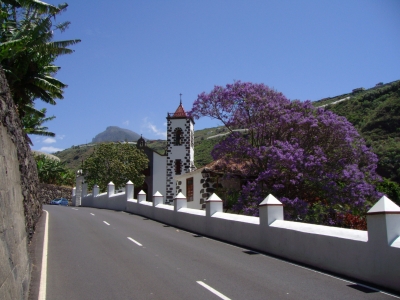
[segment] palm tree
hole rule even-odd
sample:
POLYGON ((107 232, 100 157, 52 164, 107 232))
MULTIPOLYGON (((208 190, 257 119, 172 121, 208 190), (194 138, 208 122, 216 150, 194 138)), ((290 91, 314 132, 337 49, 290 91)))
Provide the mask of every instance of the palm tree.
POLYGON ((57 99, 63 99, 63 89, 68 86, 53 77, 60 68, 52 64, 58 56, 73 53, 68 47, 81 41, 77 39, 62 41, 52 41, 55 30, 64 31, 69 26, 70 22, 53 25, 53 19, 67 8, 68 4, 62 4, 57 7, 37 0, 7 0, 1 2, 0 20, 1 26, 0 62, 6 74, 14 102, 21 118, 28 112, 29 108, 37 98, 55 106, 57 99))
POLYGON ((44 155, 38 155, 40 156, 35 156, 35 158, 37 165, 38 174, 40 182, 49 183, 47 184, 67 185, 72 186, 74 182, 75 176, 74 172, 73 172, 65 166, 66 162, 62 162, 49 158, 44 155))
POLYGON ((37 110, 30 105, 25 106, 25 115, 21 119, 23 127, 24 132, 28 134, 54 137, 55 133, 48 131, 48 127, 41 126, 42 124, 55 118, 56 116, 46 117, 46 108, 40 109, 42 110, 37 110))

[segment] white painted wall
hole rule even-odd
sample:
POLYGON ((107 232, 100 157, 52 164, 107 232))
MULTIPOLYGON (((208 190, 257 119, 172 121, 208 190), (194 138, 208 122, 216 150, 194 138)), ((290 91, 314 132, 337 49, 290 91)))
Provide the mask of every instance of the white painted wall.
POLYGON ((193 189, 193 201, 189 201, 187 202, 187 206, 188 208, 197 209, 202 209, 202 205, 200 202, 201 195, 199 191, 203 188, 201 183, 200 182, 202 178, 201 171, 203 169, 198 169, 198 170, 188 173, 176 176, 175 179, 176 182, 181 181, 182 183, 180 186, 182 192, 186 197, 186 188, 187 188, 186 184, 186 180, 191 177, 193 177, 194 186, 193 189))
MULTIPOLYGON (((194 147, 191 146, 191 143, 190 145, 190 157, 191 161, 193 164, 194 166, 194 147)), ((193 137, 193 142, 194 140, 194 126, 193 122, 190 122, 190 133, 193 137)))
MULTIPOLYGON (((390 289, 400 293, 400 208, 384 196, 369 212, 367 219, 368 231, 362 231, 317 225, 287 221, 283 221, 283 205, 270 194, 260 205, 260 217, 253 217, 222 213, 222 202, 213 194, 206 203, 206 210, 201 211, 188 208, 185 197, 175 198, 174 206, 162 204, 162 200, 153 196, 153 202, 132 199, 133 192, 129 192, 127 184, 127 192, 116 195, 109 193, 90 195, 82 198, 82 205, 100 208, 117 209, 123 210, 124 204, 126 211, 144 216, 158 221, 203 235, 219 239, 245 247, 279 256, 300 263, 390 289)), ((133 184, 129 188, 133 190, 133 184)))
POLYGON ((153 191, 155 192, 158 190, 162 195, 166 195, 166 162, 167 158, 166 156, 162 156, 155 152, 153 152, 153 183, 153 188, 158 188, 153 191))

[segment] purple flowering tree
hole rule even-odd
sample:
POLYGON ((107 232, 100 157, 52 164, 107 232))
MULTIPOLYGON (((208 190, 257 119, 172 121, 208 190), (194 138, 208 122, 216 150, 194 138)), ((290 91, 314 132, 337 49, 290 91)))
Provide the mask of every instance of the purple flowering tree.
POLYGON ((190 113, 196 119, 206 116, 220 120, 231 133, 227 138, 215 146, 212 153, 213 159, 220 159, 226 167, 236 164, 243 165, 242 171, 248 180, 247 184, 242 187, 241 195, 234 208, 238 212, 258 216, 258 205, 270 192, 285 204, 285 217, 290 220, 294 220, 355 228, 365 228, 364 216, 367 209, 379 197, 373 183, 381 179, 376 173, 377 157, 366 146, 364 141, 353 126, 344 118, 322 108, 314 108, 310 101, 290 101, 281 93, 274 90, 263 84, 246 83, 238 81, 225 87, 217 86, 209 93, 201 93, 196 100, 190 113))

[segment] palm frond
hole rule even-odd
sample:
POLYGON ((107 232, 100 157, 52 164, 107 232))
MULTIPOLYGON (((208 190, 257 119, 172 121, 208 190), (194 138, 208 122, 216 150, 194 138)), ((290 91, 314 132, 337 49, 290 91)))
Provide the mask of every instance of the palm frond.
POLYGON ((51 73, 56 73, 60 68, 60 67, 52 65, 48 65, 50 66, 45 66, 44 69, 46 72, 51 73))
POLYGON ((40 14, 54 14, 59 12, 60 10, 61 9, 57 7, 47 3, 37 0, 20 0, 18 1, 21 6, 22 7, 29 8, 33 9, 40 14))
POLYGON ((44 79, 51 84, 59 89, 62 89, 67 87, 68 86, 57 79, 51 76, 46 75, 42 77, 44 78, 44 79))
POLYGON ((58 30, 60 30, 60 32, 64 32, 67 28, 68 30, 68 28, 71 23, 72 22, 67 21, 56 25, 55 24, 55 28, 58 30))
POLYGON ((50 82, 47 78, 46 78, 37 77, 33 78, 33 81, 36 85, 37 86, 52 93, 57 93, 60 89, 61 88, 57 86, 50 82))
POLYGON ((0 44, 0 62, 4 59, 9 58, 22 51, 25 50, 26 41, 26 37, 21 39, 13 40, 5 42, 0 44))
POLYGON ((31 104, 29 104, 24 106, 24 111, 28 114, 34 115, 40 118, 44 118, 45 117, 46 109, 44 108, 40 110, 38 110, 31 104))
POLYGON ((44 127, 39 129, 31 128, 25 128, 23 129, 25 133, 33 135, 46 136, 54 137, 56 136, 55 133, 46 131, 49 129, 46 127, 44 127))

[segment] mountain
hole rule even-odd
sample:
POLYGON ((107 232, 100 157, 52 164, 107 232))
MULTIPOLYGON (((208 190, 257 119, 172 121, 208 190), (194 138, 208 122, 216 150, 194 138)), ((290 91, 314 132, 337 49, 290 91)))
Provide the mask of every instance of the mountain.
POLYGON ((92 139, 92 143, 113 142, 124 141, 133 142, 138 140, 141 136, 135 132, 132 131, 128 129, 124 129, 116 126, 110 126, 106 128, 106 130, 98 134, 92 139))

